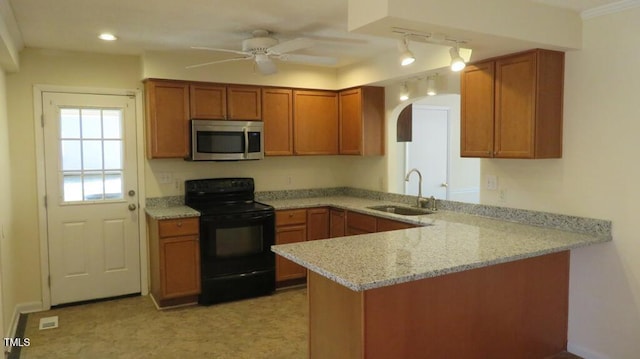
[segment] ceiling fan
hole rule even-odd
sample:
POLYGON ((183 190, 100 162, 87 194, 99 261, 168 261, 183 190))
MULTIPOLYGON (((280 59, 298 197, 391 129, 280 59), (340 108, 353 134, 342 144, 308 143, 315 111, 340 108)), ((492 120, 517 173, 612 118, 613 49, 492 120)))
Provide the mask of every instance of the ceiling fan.
POLYGON ((269 31, 260 29, 252 31, 252 37, 242 41, 242 51, 237 50, 206 47, 191 47, 194 49, 233 53, 243 56, 233 58, 214 61, 187 66, 186 69, 211 65, 226 62, 248 60, 253 60, 259 72, 264 75, 268 75, 276 73, 277 69, 273 59, 283 61, 301 63, 319 65, 334 65, 338 62, 336 58, 331 57, 297 54, 290 53, 298 50, 308 48, 314 45, 314 41, 307 38, 298 38, 288 41, 282 42, 271 36, 269 31))

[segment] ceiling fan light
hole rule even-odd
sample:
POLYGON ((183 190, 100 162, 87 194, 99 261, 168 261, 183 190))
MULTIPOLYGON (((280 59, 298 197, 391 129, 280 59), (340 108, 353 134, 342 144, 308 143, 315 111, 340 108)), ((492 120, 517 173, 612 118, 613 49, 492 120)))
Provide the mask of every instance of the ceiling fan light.
POLYGON ((453 47, 450 49, 451 63, 451 70, 455 72, 461 71, 461 70, 465 68, 466 64, 464 60, 460 55, 457 47, 453 47))

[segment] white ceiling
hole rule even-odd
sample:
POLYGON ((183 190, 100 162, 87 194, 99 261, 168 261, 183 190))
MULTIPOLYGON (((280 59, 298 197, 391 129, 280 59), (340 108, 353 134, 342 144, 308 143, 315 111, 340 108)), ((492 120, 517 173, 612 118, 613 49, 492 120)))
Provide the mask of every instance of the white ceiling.
MULTIPOLYGON (((9 0, 25 46, 29 47, 126 54, 141 54, 146 51, 168 50, 175 51, 191 51, 190 46, 203 46, 236 49, 241 49, 241 40, 248 38, 253 29, 266 29, 275 33, 275 37, 282 41, 300 37, 307 37, 317 40, 316 46, 300 52, 309 54, 338 57, 340 66, 360 61, 391 50, 395 51, 397 44, 395 39, 356 34, 347 32, 347 0, 298 1, 294 0, 192 0, 186 1, 164 0, 57 0, 53 1, 31 0, 9 0), (97 39, 99 32, 112 32, 120 38, 115 42, 104 42, 97 39)), ((530 0, 580 11, 618 1, 614 0, 530 0)))

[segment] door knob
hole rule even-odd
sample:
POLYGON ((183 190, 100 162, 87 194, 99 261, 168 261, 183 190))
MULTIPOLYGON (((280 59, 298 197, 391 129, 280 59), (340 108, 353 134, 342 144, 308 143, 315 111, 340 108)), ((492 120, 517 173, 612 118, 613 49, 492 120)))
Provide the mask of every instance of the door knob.
POLYGON ((135 196, 136 192, 133 190, 129 190, 128 193, 129 196, 131 197, 135 196))
POLYGON ((137 206, 134 204, 129 204, 128 207, 129 210, 132 211, 136 210, 137 206))

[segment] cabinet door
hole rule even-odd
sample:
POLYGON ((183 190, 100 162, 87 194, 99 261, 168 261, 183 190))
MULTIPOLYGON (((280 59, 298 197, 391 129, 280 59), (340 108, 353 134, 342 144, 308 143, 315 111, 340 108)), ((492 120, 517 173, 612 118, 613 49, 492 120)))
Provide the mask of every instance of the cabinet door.
POLYGON ((520 55, 497 60, 495 67, 495 97, 495 133, 494 156, 504 158, 534 158, 535 105, 536 83, 536 56, 534 52, 520 55))
POLYGON ((494 137, 494 62, 490 61, 471 65, 467 65, 461 75, 461 157, 493 157, 494 137))
POLYGON ((147 146, 147 158, 183 158, 187 156, 189 151, 189 138, 190 134, 189 123, 189 88, 187 84, 180 82, 148 80, 145 83, 146 100, 147 146))
POLYGON ((307 240, 312 240, 325 239, 329 238, 329 221, 330 221, 328 208, 312 208, 307 210, 307 240))
POLYGON ((341 209, 336 209, 332 208, 330 211, 330 238, 339 237, 345 236, 345 211, 341 209))
POLYGON ((227 101, 226 85, 210 84, 190 84, 190 100, 191 118, 198 119, 226 119, 227 113, 227 109, 226 105, 227 101))
POLYGON ((384 218, 377 218, 377 231, 380 232, 390 231, 404 229, 412 228, 416 227, 415 225, 403 222, 388 219, 384 218))
POLYGON ((293 155, 293 112, 292 89, 286 89, 266 88, 262 90, 262 117, 264 124, 264 142, 265 155, 270 156, 274 156, 293 155))
MULTIPOLYGON (((279 282, 287 280, 302 278, 306 277, 306 268, 303 267, 293 262, 278 255, 276 255, 276 281, 279 282)), ((277 245, 282 244, 304 242, 307 236, 306 229, 306 225, 292 225, 290 226, 281 226, 276 228, 276 237, 275 241, 277 245)))
POLYGON ((340 154, 355 155, 380 155, 384 154, 384 141, 383 137, 384 129, 384 88, 368 86, 366 87, 346 90, 339 92, 340 106, 340 131, 339 135, 340 143, 340 154))
POLYGON ((160 248, 160 271, 162 299, 173 298, 198 294, 200 293, 200 265, 199 244, 197 235, 185 236, 161 239, 160 248))
POLYGON ((338 154, 338 98, 337 93, 330 91, 310 91, 294 90, 294 148, 295 154, 306 155, 327 155, 338 154))
POLYGON ((348 211, 346 219, 346 235, 351 235, 367 233, 373 233, 377 231, 376 217, 355 212, 348 211))
POLYGON ((228 119, 233 120, 262 120, 261 91, 260 87, 250 86, 227 86, 227 105, 228 119))
POLYGON ((351 89, 339 92, 340 108, 340 130, 339 134, 340 144, 339 148, 340 154, 361 155, 363 152, 363 133, 362 110, 362 93, 361 89, 351 89))

